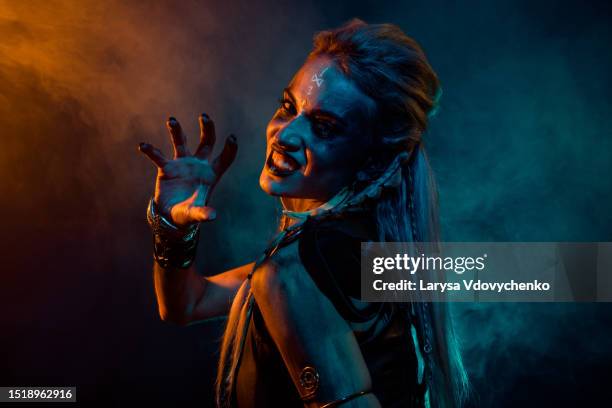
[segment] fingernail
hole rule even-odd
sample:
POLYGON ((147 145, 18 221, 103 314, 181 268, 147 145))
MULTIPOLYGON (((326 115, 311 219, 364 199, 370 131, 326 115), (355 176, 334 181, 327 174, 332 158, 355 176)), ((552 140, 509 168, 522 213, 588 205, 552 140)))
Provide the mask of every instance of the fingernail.
POLYGON ((178 122, 177 122, 176 118, 175 118, 171 116, 171 117, 168 118, 168 123, 169 121, 170 126, 176 126, 178 122))
POLYGON ((203 119, 207 121, 211 119, 210 118, 206 113, 202 113, 201 115, 203 119))
POLYGON ((148 146, 147 143, 143 142, 140 142, 138 146, 139 150, 143 150, 144 149, 148 146))
POLYGON ((228 142, 229 141, 233 143, 236 143, 237 139, 236 138, 232 133, 228 138, 228 142))

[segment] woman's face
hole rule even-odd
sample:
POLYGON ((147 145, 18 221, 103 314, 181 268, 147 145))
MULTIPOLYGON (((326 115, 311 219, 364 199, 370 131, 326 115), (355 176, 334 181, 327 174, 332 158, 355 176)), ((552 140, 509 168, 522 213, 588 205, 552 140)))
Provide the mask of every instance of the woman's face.
POLYGON ((277 196, 308 199, 324 202, 328 200, 342 188, 352 182, 356 173, 363 165, 367 157, 372 137, 372 119, 375 105, 373 100, 362 92, 326 57, 318 57, 309 61, 298 71, 281 98, 280 105, 267 127, 267 139, 266 160, 260 178, 260 185, 266 193, 277 196))

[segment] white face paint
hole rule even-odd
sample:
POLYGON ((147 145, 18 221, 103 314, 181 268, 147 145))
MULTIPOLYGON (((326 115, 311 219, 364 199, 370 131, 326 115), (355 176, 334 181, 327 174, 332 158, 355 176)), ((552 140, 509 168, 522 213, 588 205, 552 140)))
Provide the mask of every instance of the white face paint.
MULTIPOLYGON (((321 86, 324 82, 324 76, 325 72, 329 69, 329 66, 322 68, 318 73, 314 73, 312 77, 311 78, 311 82, 315 83, 317 88, 320 88, 321 86)), ((310 84, 307 90, 307 95, 310 96, 314 87, 314 85, 310 84)))
POLYGON ((294 77, 281 98, 281 105, 268 125, 266 158, 260 179, 261 186, 267 193, 286 198, 296 198, 313 200, 325 202, 355 178, 355 173, 362 165, 370 152, 369 148, 373 125, 371 113, 376 104, 335 66, 331 58, 319 56, 308 60, 294 77))

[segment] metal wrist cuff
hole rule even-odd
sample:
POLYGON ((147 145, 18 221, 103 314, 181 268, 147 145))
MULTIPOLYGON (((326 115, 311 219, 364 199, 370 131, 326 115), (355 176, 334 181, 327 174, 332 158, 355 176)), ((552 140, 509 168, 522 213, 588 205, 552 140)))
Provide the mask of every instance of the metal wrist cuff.
POLYGON ((199 223, 182 228, 174 224, 162 216, 152 198, 149 203, 147 211, 147 220, 152 231, 154 244, 154 258, 158 264, 164 268, 174 267, 175 268, 187 268, 192 264, 195 258, 199 235, 199 223))

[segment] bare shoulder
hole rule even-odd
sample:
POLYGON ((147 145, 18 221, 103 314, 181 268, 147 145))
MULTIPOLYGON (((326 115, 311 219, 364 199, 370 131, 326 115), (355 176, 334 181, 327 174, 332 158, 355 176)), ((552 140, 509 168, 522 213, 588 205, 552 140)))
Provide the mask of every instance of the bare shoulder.
POLYGON ((255 298, 259 303, 274 300, 284 302, 295 302, 297 297, 310 299, 314 303, 329 305, 356 331, 366 331, 378 318, 378 307, 374 308, 370 302, 363 301, 359 298, 360 278, 360 265, 354 256, 349 256, 346 248, 337 248, 328 249, 335 262, 327 262, 319 253, 319 258, 302 258, 299 239, 280 249, 256 270, 251 283, 255 298), (347 272, 339 278, 335 274, 343 271, 347 272), (342 281, 341 277, 348 277, 353 280, 347 283, 348 278, 342 281), (354 285, 358 289, 348 288, 349 284, 354 285), (338 264, 345 261, 344 265, 338 264), (317 261, 317 265, 312 264, 317 261))
POLYGON ((321 331, 328 334, 340 332, 345 333, 348 327, 337 313, 332 303, 324 296, 310 276, 300 260, 298 243, 295 242, 279 250, 254 271, 251 281, 251 291, 267 324, 272 326, 277 319, 284 323, 274 327, 282 337, 292 337, 291 330, 296 330, 303 334, 321 331), (288 325, 287 321, 293 322, 288 325))
POLYGON ((261 296, 269 291, 280 290, 286 292, 296 290, 304 290, 316 288, 305 269, 300 258, 297 241, 278 249, 275 253, 260 265, 254 272, 251 285, 257 299, 258 291, 261 296))

